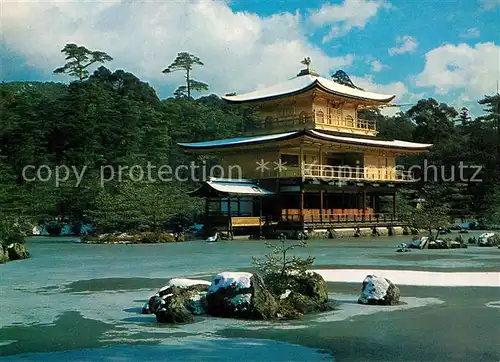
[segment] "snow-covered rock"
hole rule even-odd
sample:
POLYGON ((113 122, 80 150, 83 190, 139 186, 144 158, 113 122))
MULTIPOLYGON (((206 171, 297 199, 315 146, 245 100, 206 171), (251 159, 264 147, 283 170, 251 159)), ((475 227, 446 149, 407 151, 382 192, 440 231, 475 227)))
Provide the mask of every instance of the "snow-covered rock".
POLYGON ((213 279, 208 291, 208 295, 216 292, 220 289, 224 289, 231 288, 235 289, 236 291, 250 288, 250 280, 252 276, 252 273, 244 272, 223 272, 216 275, 213 279))
POLYGON ((6 247, 5 253, 8 255, 8 259, 11 260, 16 260, 25 259, 29 257, 29 254, 24 245, 25 244, 17 243, 12 243, 6 247))
POLYGON ((487 232, 482 234, 478 237, 478 246, 492 246, 499 245, 500 243, 499 237, 494 233, 487 232))
POLYGON ((179 278, 175 278, 170 280, 167 285, 161 288, 156 294, 152 296, 144 306, 142 312, 144 314, 155 314, 158 321, 164 323, 188 323, 194 321, 193 315, 200 315, 205 313, 206 306, 205 299, 210 283, 203 280, 199 280, 179 278))
POLYGON ((207 309, 208 314, 221 317, 231 317, 251 319, 268 319, 276 317, 277 304, 275 299, 266 288, 261 277, 250 273, 240 272, 224 272, 216 275, 213 280, 206 297, 207 309))
POLYGON ((32 235, 37 236, 48 236, 49 234, 45 227, 41 226, 35 226, 32 231, 32 235))
POLYGON ((184 278, 176 278, 169 280, 167 287, 174 286, 182 288, 183 288, 195 285, 206 285, 210 286, 211 282, 203 280, 190 279, 184 278))
POLYGON ((408 247, 411 248, 424 249, 427 245, 429 241, 429 237, 425 236, 422 236, 422 237, 416 240, 412 241, 408 247))
POLYGON ((361 304, 380 305, 394 305, 399 303, 400 292, 398 287, 389 280, 385 278, 374 275, 367 275, 363 282, 362 293, 357 302, 361 304))

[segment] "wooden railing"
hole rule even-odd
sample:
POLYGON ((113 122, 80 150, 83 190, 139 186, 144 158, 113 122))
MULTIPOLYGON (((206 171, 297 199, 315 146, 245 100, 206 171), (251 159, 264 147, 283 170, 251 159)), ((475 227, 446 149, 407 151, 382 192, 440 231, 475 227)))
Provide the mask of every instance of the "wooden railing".
POLYGON ((297 114, 285 116, 269 116, 252 125, 247 125, 245 131, 251 132, 253 131, 279 129, 285 130, 288 129, 296 129, 300 127, 305 128, 314 128, 316 125, 337 127, 347 129, 371 131, 375 132, 377 129, 375 120, 371 120, 348 118, 340 118, 329 115, 322 114, 322 111, 309 112, 311 113, 304 112, 297 114))
POLYGON ((265 221, 265 219, 258 216, 254 216, 250 217, 233 217, 231 218, 231 222, 233 227, 254 227, 264 225, 265 221))
POLYGON ((302 177, 327 179, 363 181, 369 180, 382 181, 415 181, 415 180, 411 171, 405 171, 388 168, 362 167, 340 166, 334 166, 314 164, 304 164, 302 170, 302 177))
POLYGON ((303 128, 314 128, 314 124, 315 120, 314 114, 310 113, 303 113, 299 115, 279 116, 270 116, 260 120, 258 123, 246 126, 245 131, 254 131, 263 130, 282 129, 295 128, 299 126, 303 128))
POLYGON ((319 124, 329 126, 351 129, 355 129, 375 131, 377 130, 376 124, 376 120, 369 120, 357 118, 357 119, 352 118, 346 119, 347 118, 340 119, 342 118, 335 117, 328 115, 320 116, 316 111, 315 120, 316 124, 319 124))
POLYGON ((399 215, 393 214, 384 214, 380 213, 374 214, 336 214, 324 213, 316 214, 310 213, 312 214, 282 215, 282 221, 298 223, 313 223, 336 224, 366 223, 374 224, 381 223, 390 223, 402 221, 404 220, 399 215))

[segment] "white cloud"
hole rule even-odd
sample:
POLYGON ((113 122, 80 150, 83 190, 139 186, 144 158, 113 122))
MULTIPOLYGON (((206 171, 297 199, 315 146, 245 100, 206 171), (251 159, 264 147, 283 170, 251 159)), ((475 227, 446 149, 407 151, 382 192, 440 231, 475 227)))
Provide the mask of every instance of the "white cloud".
POLYGON ((460 34, 460 37, 465 39, 469 39, 476 38, 480 36, 480 30, 476 28, 470 28, 460 34))
POLYGON ((438 95, 453 95, 457 102, 465 102, 477 101, 485 95, 495 93, 498 79, 499 81, 500 65, 500 46, 490 42, 486 43, 479 43, 474 46, 466 44, 446 44, 431 50, 426 55, 426 61, 424 69, 415 79, 417 86, 432 88, 438 95))
POLYGON ((334 38, 342 36, 348 33, 352 28, 363 28, 370 19, 374 17, 381 8, 390 8, 390 4, 382 0, 344 0, 343 4, 324 4, 320 9, 311 11, 309 19, 312 24, 317 27, 322 27, 329 26, 329 31, 323 38, 323 42, 328 42, 334 38))
POLYGON ((2 3, 3 41, 10 50, 26 58, 29 65, 49 73, 64 62, 60 50, 66 43, 72 42, 109 53, 115 60, 107 65, 112 69, 123 68, 150 82, 156 87, 174 87, 182 82, 182 74, 165 75, 160 72, 175 58, 179 51, 188 51, 200 57, 206 66, 194 70, 194 78, 209 83, 211 92, 221 94, 232 91, 238 92, 251 90, 258 84, 269 85, 294 76, 301 67, 300 60, 307 56, 313 59, 313 68, 324 74, 334 69, 348 67, 353 61, 353 55, 334 57, 328 56, 321 50, 309 43, 302 33, 300 14, 283 13, 264 18, 248 12, 234 12, 223 1, 191 0, 193 1, 139 2, 72 2, 2 3))
POLYGON ((405 36, 398 36, 396 39, 396 46, 388 49, 388 53, 392 56, 397 54, 401 54, 414 52, 418 45, 418 43, 414 37, 407 35, 403 35, 405 36))
POLYGON ((372 59, 367 61, 367 62, 371 67, 371 71, 374 72, 379 72, 385 69, 390 69, 390 67, 389 66, 384 64, 378 60, 376 59, 372 59))
POLYGON ((482 9, 483 8, 485 10, 492 10, 496 8, 498 6, 500 6, 500 0, 479 0, 479 3, 482 9))

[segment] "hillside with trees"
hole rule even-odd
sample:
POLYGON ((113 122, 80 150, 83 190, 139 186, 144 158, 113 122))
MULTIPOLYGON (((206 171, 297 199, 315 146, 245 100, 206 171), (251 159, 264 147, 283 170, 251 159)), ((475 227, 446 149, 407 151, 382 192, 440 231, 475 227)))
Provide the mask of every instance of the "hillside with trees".
MULTIPOLYGON (((203 66, 202 60, 191 54, 182 52, 162 73, 185 72, 186 84, 179 87, 171 98, 161 99, 150 85, 125 70, 111 71, 102 64, 113 60, 109 54, 68 43, 62 50, 67 62, 54 73, 67 73, 76 79, 68 84, 48 82, 13 82, 0 84, 0 183, 0 215, 3 221, 27 221, 33 224, 45 219, 64 218, 76 223, 91 222, 100 231, 135 229, 144 223, 155 229, 171 228, 173 224, 195 222, 203 210, 202 203, 187 196, 185 192, 197 186, 194 182, 121 182, 115 176, 103 185, 101 171, 105 165, 115 168, 139 165, 145 169, 148 164, 174 166, 195 161, 210 164, 218 161, 212 157, 187 155, 177 146, 177 142, 190 142, 239 136, 246 125, 256 122, 256 112, 252 109, 227 104, 215 95, 193 99, 193 92, 206 91, 209 85, 192 78, 193 66, 203 66), (33 165, 30 176, 43 165, 54 172, 57 166, 65 165, 72 170, 86 170, 77 187, 78 175, 71 171, 64 182, 58 185, 52 180, 45 182, 28 182, 22 176, 25 165, 33 165)), ((451 217, 477 218, 491 224, 500 224, 500 95, 495 94, 477 101, 484 106, 484 114, 473 120, 465 108, 459 110, 433 99, 422 99, 409 109, 394 116, 385 116, 379 111, 363 111, 362 118, 377 120, 381 137, 436 144, 431 153, 422 156, 398 160, 403 165, 424 164, 425 158, 429 164, 446 166, 446 175, 438 175, 436 182, 416 184, 412 190, 404 190, 400 197, 427 200, 426 208, 445 208, 451 217), (481 166, 481 171, 475 176, 475 169, 460 170, 460 162, 466 165, 481 166), (459 180, 475 178, 482 182, 459 180), (448 181, 452 173, 455 181, 448 181)))

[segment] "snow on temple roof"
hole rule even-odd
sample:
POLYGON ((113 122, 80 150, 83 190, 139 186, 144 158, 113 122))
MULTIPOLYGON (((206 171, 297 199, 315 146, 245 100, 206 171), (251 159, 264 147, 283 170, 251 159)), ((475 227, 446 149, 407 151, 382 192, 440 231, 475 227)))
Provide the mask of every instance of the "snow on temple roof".
POLYGON ((278 134, 257 136, 232 138, 219 140, 201 142, 191 143, 178 143, 179 146, 187 148, 213 148, 229 146, 241 144, 257 143, 262 142, 285 138, 299 133, 300 132, 296 131, 292 132, 278 134))
POLYGON ((220 192, 231 194, 248 195, 269 195, 274 194, 267 190, 263 189, 258 186, 254 184, 246 183, 235 182, 225 181, 227 182, 221 181, 207 181, 207 184, 214 189, 220 192))
POLYGON ((225 139, 213 141, 193 143, 179 143, 180 146, 191 149, 210 149, 228 147, 238 145, 248 145, 265 142, 276 141, 293 138, 301 136, 307 136, 319 139, 333 141, 339 143, 378 147, 414 150, 426 150, 433 146, 432 144, 417 143, 397 140, 386 140, 362 138, 338 136, 313 130, 307 131, 299 131, 284 133, 262 136, 245 137, 225 139))
POLYGON ((258 186, 252 183, 246 182, 242 180, 218 179, 212 179, 207 181, 199 188, 193 191, 188 194, 202 196, 210 192, 207 187, 216 191, 224 194, 237 195, 256 196, 260 196, 273 195, 273 192, 269 191, 258 186))
POLYGON ((262 100, 270 98, 280 97, 291 94, 304 92, 317 86, 324 91, 334 94, 346 97, 386 103, 394 99, 395 95, 380 94, 349 87, 328 79, 310 74, 298 76, 284 82, 262 89, 239 95, 228 95, 221 97, 225 100, 232 102, 241 102, 262 100))
POLYGON ((310 133, 321 138, 334 140, 343 143, 354 143, 358 144, 379 146, 386 147, 404 148, 411 149, 425 149, 430 148, 433 144, 426 144, 418 143, 396 140, 383 140, 359 138, 338 136, 328 134, 312 130, 311 129, 310 133))

